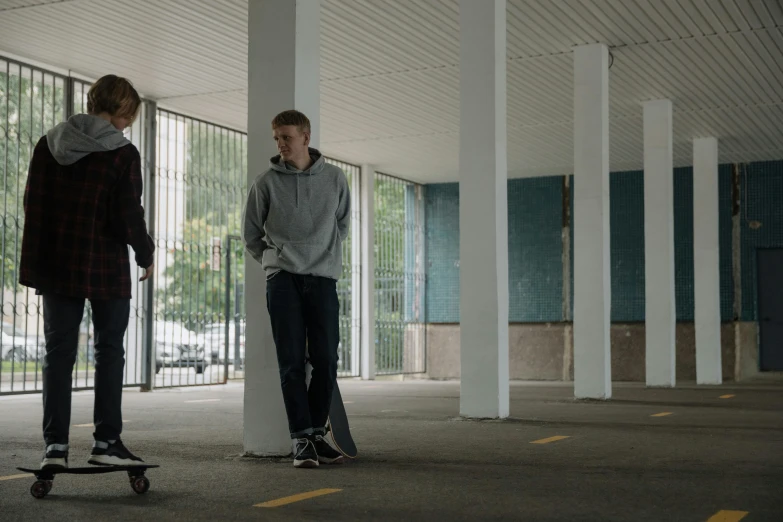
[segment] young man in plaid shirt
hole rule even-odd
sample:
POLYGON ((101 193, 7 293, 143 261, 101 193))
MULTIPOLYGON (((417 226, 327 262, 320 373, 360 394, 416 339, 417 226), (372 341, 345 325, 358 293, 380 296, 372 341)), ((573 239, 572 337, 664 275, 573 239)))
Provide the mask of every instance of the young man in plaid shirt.
POLYGON ((71 410, 71 376, 77 353, 79 331, 86 299, 91 301, 95 334, 95 367, 94 446, 88 463, 103 465, 122 465, 142 461, 125 448, 120 438, 122 427, 121 405, 124 364, 123 340, 130 320, 131 277, 128 244, 134 249, 137 265, 146 270, 141 282, 150 278, 153 269, 154 243, 148 233, 141 202, 142 178, 139 151, 123 136, 123 130, 131 124, 139 112, 141 99, 129 81, 110 74, 98 80, 88 92, 88 114, 79 114, 51 129, 36 145, 30 165, 24 200, 25 219, 22 244, 20 284, 36 289, 43 301, 46 354, 43 366, 43 433, 47 449, 40 468, 67 467, 71 410))

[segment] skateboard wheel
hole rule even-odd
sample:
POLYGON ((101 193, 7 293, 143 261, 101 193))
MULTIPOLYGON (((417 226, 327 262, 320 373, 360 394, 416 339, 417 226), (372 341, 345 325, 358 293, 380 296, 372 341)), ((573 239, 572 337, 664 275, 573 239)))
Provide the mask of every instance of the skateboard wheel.
POLYGON ((150 482, 148 478, 141 476, 143 477, 137 477, 132 480, 131 484, 133 491, 139 494, 144 494, 149 490, 150 486, 150 482))
POLYGON ((46 481, 38 480, 32 485, 30 490, 31 494, 34 498, 41 499, 45 497, 50 490, 50 486, 47 485, 46 481))
POLYGON ((44 482, 46 483, 46 489, 47 495, 52 489, 53 485, 53 481, 52 480, 48 480, 44 482))

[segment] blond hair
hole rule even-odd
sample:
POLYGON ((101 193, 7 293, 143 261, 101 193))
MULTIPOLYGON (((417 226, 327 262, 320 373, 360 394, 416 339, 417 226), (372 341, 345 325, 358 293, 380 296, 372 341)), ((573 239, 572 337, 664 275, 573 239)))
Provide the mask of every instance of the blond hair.
POLYGON ((300 132, 305 133, 311 133, 311 125, 309 119, 301 112, 294 110, 288 110, 283 112, 282 112, 275 117, 272 122, 272 129, 274 130, 278 127, 290 125, 297 127, 300 132))
POLYGON ((92 85, 87 96, 87 112, 96 115, 105 112, 112 116, 129 118, 131 124, 138 114, 141 103, 141 98, 129 80, 115 75, 105 75, 92 85))

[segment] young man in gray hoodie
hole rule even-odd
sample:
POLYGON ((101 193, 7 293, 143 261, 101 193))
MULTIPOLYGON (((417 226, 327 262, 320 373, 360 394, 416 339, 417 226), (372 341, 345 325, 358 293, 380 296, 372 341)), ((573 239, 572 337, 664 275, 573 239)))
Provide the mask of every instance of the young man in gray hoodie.
POLYGON ((256 178, 250 189, 243 217, 242 237, 248 251, 264 268, 267 279, 267 303, 276 348, 283 395, 293 447, 294 467, 316 467, 320 464, 342 463, 342 455, 331 447, 324 438, 337 369, 339 334, 339 306, 336 284, 342 273, 342 242, 348 236, 350 219, 350 195, 347 181, 342 169, 326 163, 320 151, 309 147, 311 131, 309 119, 299 111, 289 110, 276 116, 271 125, 279 154, 270 159, 270 168, 256 178), (306 358, 308 351, 312 372, 309 389, 306 382, 306 358))

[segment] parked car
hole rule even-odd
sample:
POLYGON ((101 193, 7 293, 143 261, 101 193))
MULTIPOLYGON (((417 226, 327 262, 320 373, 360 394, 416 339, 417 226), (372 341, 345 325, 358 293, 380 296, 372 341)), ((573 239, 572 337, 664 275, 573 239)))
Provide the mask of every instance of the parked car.
POLYGON ((162 368, 194 368, 197 374, 202 374, 211 361, 211 357, 206 353, 205 344, 194 331, 188 329, 182 324, 170 321, 156 321, 154 327, 154 333, 156 356, 156 374, 160 372, 162 368))
MULTIPOLYGON (((206 325, 204 335, 206 345, 209 349, 212 361, 222 364, 224 360, 226 340, 226 327, 225 323, 213 323, 206 325)), ((235 351, 238 343, 240 360, 240 364, 244 364, 245 354, 245 328, 246 324, 244 320, 239 322, 239 336, 238 342, 236 337, 237 324, 234 322, 229 323, 229 334, 228 338, 229 342, 228 359, 229 363, 234 363, 235 351)))
POLYGON ((3 322, 2 327, 0 341, 0 356, 4 361, 29 362, 34 362, 42 358, 45 354, 45 349, 43 339, 37 339, 33 336, 28 336, 20 329, 7 322, 3 322))

